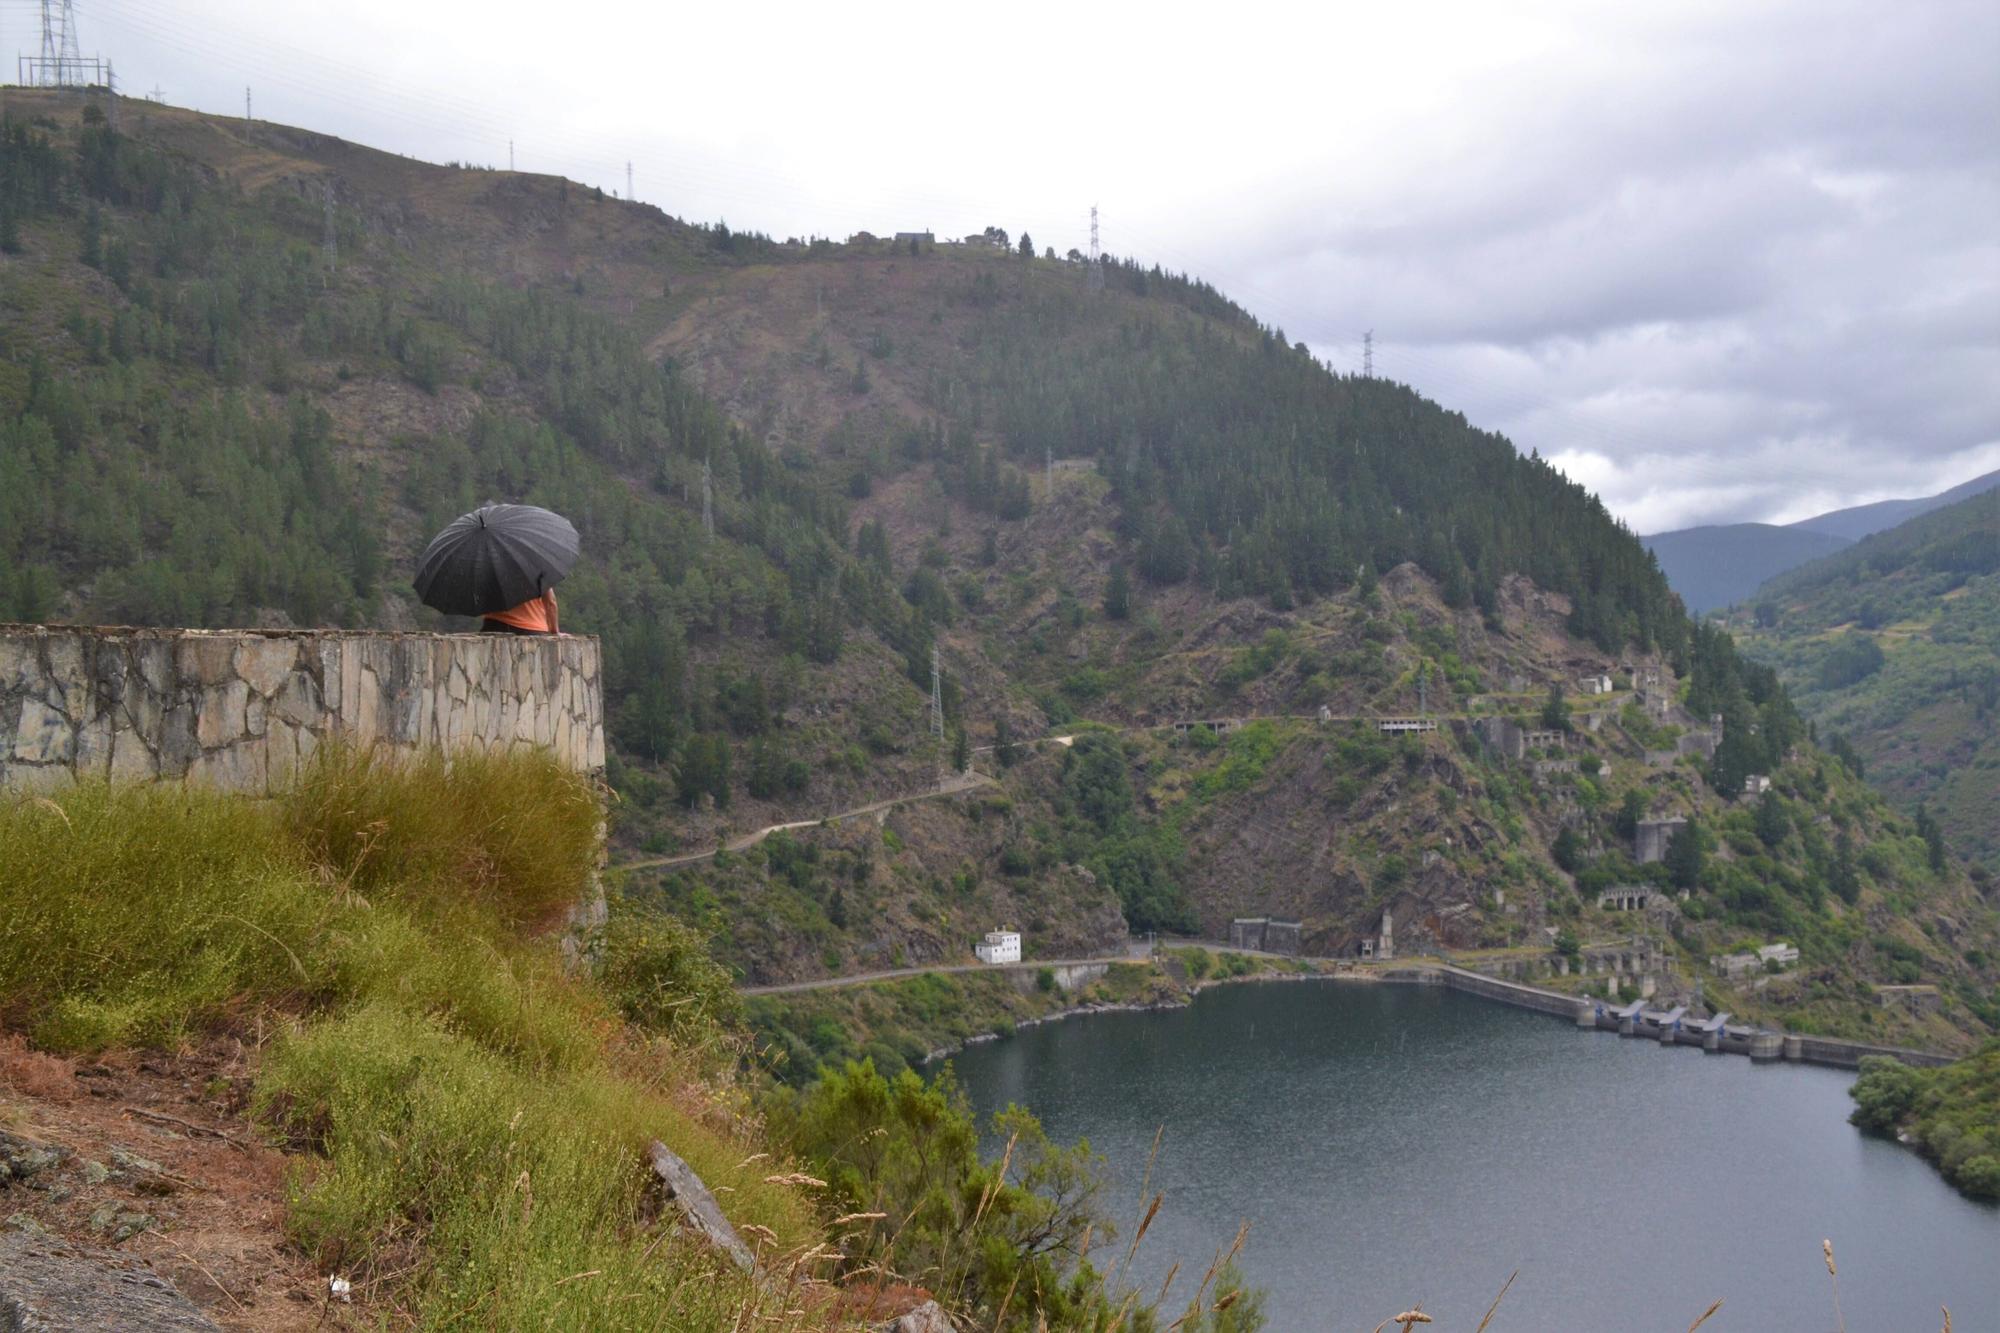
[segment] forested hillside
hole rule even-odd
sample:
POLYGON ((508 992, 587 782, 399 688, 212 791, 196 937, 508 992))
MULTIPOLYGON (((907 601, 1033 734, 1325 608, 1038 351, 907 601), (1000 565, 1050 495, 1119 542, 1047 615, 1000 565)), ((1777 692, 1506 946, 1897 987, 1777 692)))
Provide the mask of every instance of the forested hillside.
POLYGON ((1798 705, 1818 726, 1822 738, 1846 750, 1872 781, 1907 809, 1923 804, 1953 849, 1993 871, 2000 870, 2000 630, 2000 491, 1990 490, 1866 539, 1849 550, 1793 571, 1763 586, 1737 628, 1752 655, 1776 665, 1798 705))
POLYGON ((122 103, 116 131, 99 104, 8 92, 0 147, 0 615, 149 623, 442 625, 410 599, 404 573, 432 529, 488 497, 550 505, 577 521, 586 559, 562 590, 565 627, 604 635, 620 859, 711 847, 722 835, 933 789, 946 766, 985 775, 970 792, 634 879, 709 933, 741 974, 772 980, 963 955, 978 932, 1011 920, 1041 949, 1104 947, 1130 928, 1219 930, 1234 913, 1297 913, 1317 948, 1347 949, 1389 909, 1434 946, 1529 945, 1632 928, 1595 907, 1598 887, 1647 875, 1690 892, 1678 931, 1689 957, 1769 931, 1813 941, 1814 989, 1767 988, 1820 1026, 1947 1043, 1993 1023, 1994 916, 1955 867, 1907 854, 1912 831, 1812 748, 1776 677, 1689 622, 1641 544, 1545 462, 1399 385, 1336 375, 1197 280, 1115 260, 1094 292, 1082 264, 1016 245, 787 241, 694 225, 551 178, 420 164, 296 130, 122 103), (1631 864, 1633 825, 1650 813, 1694 816, 1678 870, 1631 864), (1913 972, 1944 990, 1936 1022, 1879 1009, 1868 986, 1913 972), (1500 759, 1479 736, 1496 720, 1564 738, 1500 759), (1751 774, 1772 776, 1782 817, 1753 830, 1739 794, 1751 774), (1392 744, 1373 719, 1425 708, 1444 726, 1392 744), (925 718, 934 645, 942 664, 943 744, 925 718), (1266 717, 1222 740, 1173 722, 1266 717), (1715 753, 1675 747, 1721 721, 1715 753), (1613 693, 1585 700, 1580 678, 1609 679, 1613 693), (1071 747, 1031 743, 1097 725, 1071 747))

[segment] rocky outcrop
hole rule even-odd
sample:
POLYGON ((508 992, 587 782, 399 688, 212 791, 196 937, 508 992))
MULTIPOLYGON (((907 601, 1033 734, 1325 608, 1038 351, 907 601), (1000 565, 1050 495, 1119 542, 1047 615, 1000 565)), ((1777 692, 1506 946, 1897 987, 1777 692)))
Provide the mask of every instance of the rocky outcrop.
POLYGON ((648 1146, 651 1167, 663 1186, 667 1198, 677 1209, 688 1226, 721 1251, 746 1272, 756 1272, 756 1259, 722 1212, 712 1193, 689 1164, 656 1139, 648 1146))
POLYGON ((45 1236, 26 1234, 0 1238, 0 1333, 219 1333, 218 1327, 178 1292, 170 1282, 124 1256, 88 1250, 45 1236))
POLYGON ((207 631, 0 625, 0 788, 45 789, 79 779, 187 779, 261 796, 280 789, 323 743, 335 742, 400 750, 542 746, 579 771, 596 772, 605 762, 599 643, 596 638, 321 631, 207 631))

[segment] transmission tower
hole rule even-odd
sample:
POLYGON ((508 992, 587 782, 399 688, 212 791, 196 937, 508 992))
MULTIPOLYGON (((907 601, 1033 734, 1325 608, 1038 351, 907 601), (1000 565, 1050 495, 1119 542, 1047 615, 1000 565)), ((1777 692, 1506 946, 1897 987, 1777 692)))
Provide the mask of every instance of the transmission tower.
POLYGON ((245 93, 245 119, 247 123, 253 120, 252 109, 251 88, 246 84, 245 93))
POLYGON ((710 461, 705 458, 702 468, 702 520, 705 533, 711 539, 714 534, 714 527, 712 497, 712 471, 710 461))
POLYGON ((323 257, 326 280, 329 284, 337 266, 337 234, 333 188, 330 181, 323 181, 324 222, 323 227, 323 257))
POLYGON ((1362 377, 1373 378, 1373 362, 1372 329, 1364 332, 1363 362, 1362 377))
POLYGON ((510 137, 509 144, 509 170, 511 174, 515 169, 515 145, 514 140, 510 137))
POLYGON ((633 163, 628 159, 626 166, 627 188, 625 196, 628 202, 635 199, 633 179, 633 163))
POLYGON ((1103 286, 1102 257, 1100 247, 1098 207, 1094 204, 1091 209, 1090 242, 1087 276, 1087 289, 1092 292, 1102 291, 1103 286))
POLYGON ((85 58, 80 55, 79 38, 72 0, 39 0, 40 41, 37 55, 21 55, 17 63, 17 81, 24 86, 57 88, 102 86, 107 81, 107 66, 99 57, 85 58))

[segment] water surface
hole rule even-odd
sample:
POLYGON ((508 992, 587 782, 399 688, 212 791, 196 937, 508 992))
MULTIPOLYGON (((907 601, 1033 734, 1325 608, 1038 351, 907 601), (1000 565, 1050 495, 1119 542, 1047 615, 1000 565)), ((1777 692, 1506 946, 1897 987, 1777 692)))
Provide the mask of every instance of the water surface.
POLYGON ((1096 1015, 1044 1026, 959 1054, 953 1063, 981 1115, 1015 1101, 1033 1108, 1058 1141, 1086 1137, 1109 1161, 1114 1215, 1129 1238, 1154 1131, 1166 1129, 1153 1183, 1167 1198, 1134 1267, 1155 1288, 1175 1258, 1197 1273, 1247 1218, 1253 1225, 1242 1262, 1250 1281, 1266 1289, 1269 1330, 1362 1329, 1419 1301, 1443 1329, 1471 1332, 1511 1271, 1521 1270, 1491 1330, 1682 1330, 1718 1296, 1726 1305, 1704 1330, 1833 1329, 1833 1298, 1819 1243, 1833 1239, 1848 1330, 1938 1329, 1946 1303, 1959 1330, 2000 1328, 2000 1209, 1965 1202, 1911 1152, 1848 1126, 1850 1074, 1618 1038, 1437 987, 1303 982, 1218 987, 1182 1011, 1096 1015))

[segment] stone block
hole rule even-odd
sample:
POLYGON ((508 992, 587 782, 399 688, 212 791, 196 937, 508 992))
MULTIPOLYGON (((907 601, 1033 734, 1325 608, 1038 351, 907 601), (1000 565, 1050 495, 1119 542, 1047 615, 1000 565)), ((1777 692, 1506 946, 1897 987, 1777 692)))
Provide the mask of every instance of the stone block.
POLYGON ((0 695, 29 691, 40 680, 41 672, 36 637, 24 634, 0 637, 0 695))
POLYGON ((146 636, 133 639, 127 644, 127 654, 147 689, 156 695, 164 695, 173 682, 174 651, 172 643, 166 637, 146 636))
POLYGON ((176 701, 162 713, 159 742, 156 750, 159 775, 163 777, 179 777, 185 773, 189 765, 202 751, 195 734, 195 707, 186 701, 176 701))
POLYGON ((243 680, 232 679, 204 690, 200 700, 196 734, 197 741, 206 750, 234 742, 246 734, 249 687, 243 680))
POLYGON ((259 695, 267 698, 275 694, 292 674, 298 659, 298 644, 289 638, 259 635, 246 638, 235 647, 234 672, 259 695))
POLYGON ((98 712, 76 729, 74 768, 79 777, 104 778, 109 775, 114 735, 112 713, 98 712))
POLYGON ((190 781, 226 790, 259 794, 266 793, 267 771, 265 745, 245 743, 225 747, 204 753, 189 766, 185 777, 190 781))
POLYGON ((75 635, 49 634, 43 649, 49 687, 49 700, 74 719, 79 719, 88 707, 89 689, 81 638, 75 635))
POLYGON ((177 644, 176 663, 179 675, 184 679, 203 686, 219 686, 234 677, 234 642, 228 637, 211 633, 194 633, 177 644))
POLYGON ((136 732, 129 730, 117 730, 113 734, 108 774, 113 781, 141 781, 150 780, 158 776, 158 762, 144 741, 136 732))
POLYGON ((70 763, 75 754, 75 731, 68 718, 37 697, 23 698, 12 749, 13 759, 30 764, 70 763))
POLYGON ((325 710, 319 687, 310 672, 300 671, 292 674, 285 682, 272 704, 272 710, 276 717, 295 727, 312 725, 321 721, 325 710))

